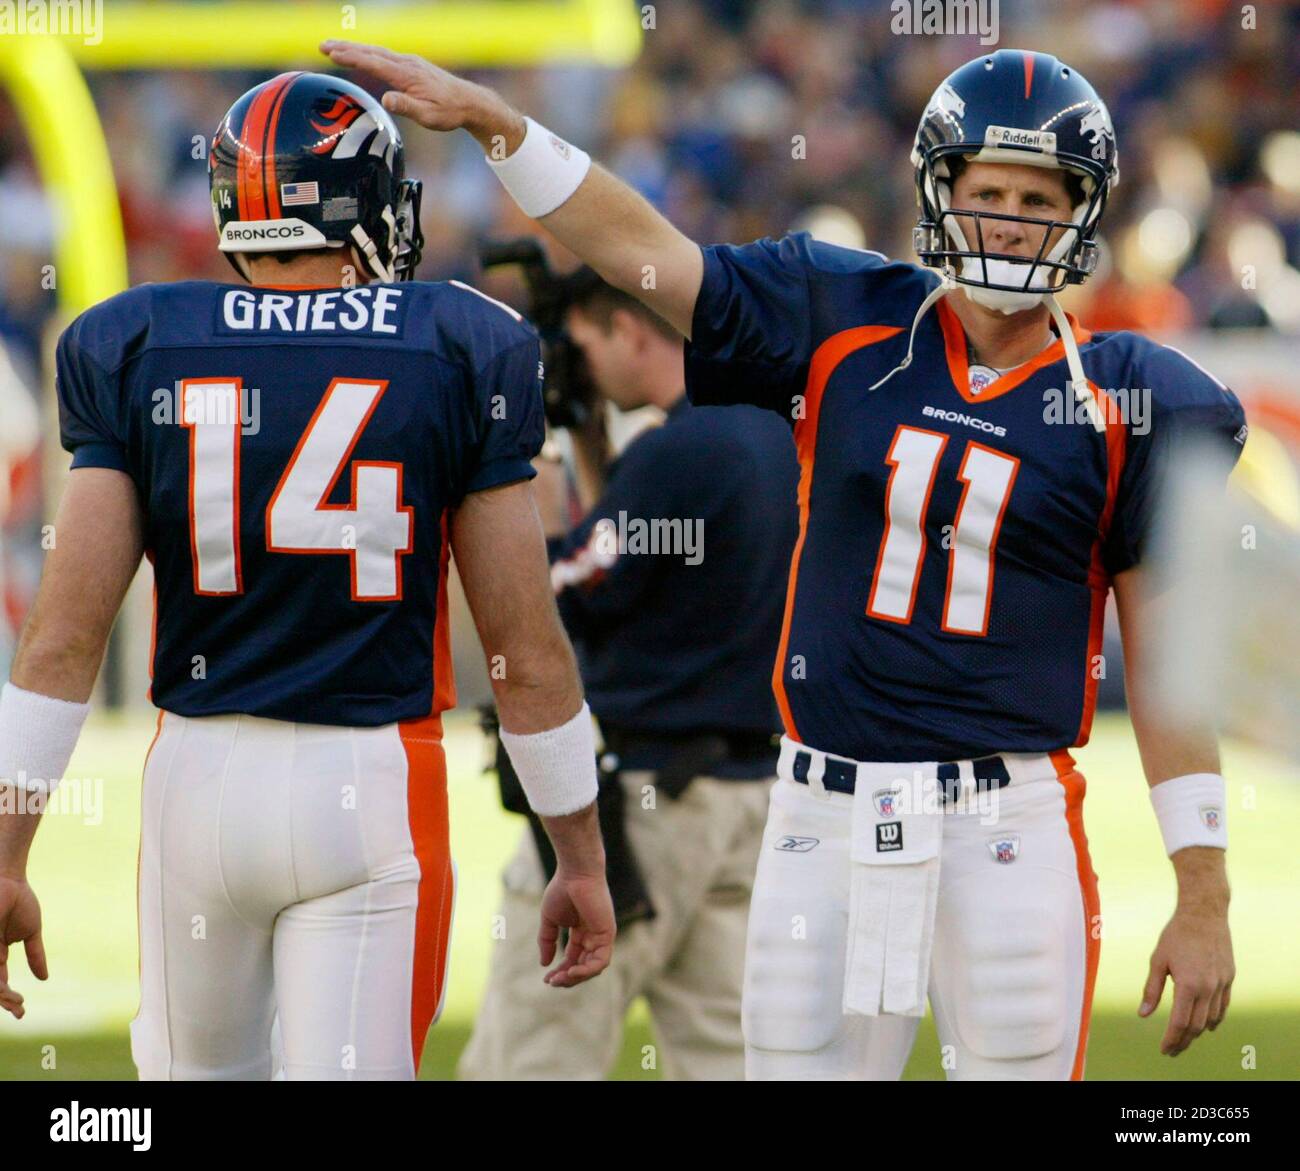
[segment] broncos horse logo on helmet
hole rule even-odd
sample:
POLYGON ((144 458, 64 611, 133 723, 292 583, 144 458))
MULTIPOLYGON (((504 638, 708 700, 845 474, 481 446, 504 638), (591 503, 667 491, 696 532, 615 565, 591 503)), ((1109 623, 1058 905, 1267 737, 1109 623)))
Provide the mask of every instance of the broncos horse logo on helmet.
POLYGON ((1114 131, 1105 108, 1100 106, 1087 111, 1081 120, 1080 133, 1090 138, 1092 145, 1092 158, 1100 160, 1105 159, 1107 149, 1114 151, 1114 131))
POLYGON ((410 280, 424 245, 419 223, 421 183, 405 178, 403 143, 395 122, 379 102, 353 83, 323 74, 292 72, 280 75, 246 92, 232 105, 214 135, 210 157, 210 185, 214 218, 220 237, 219 247, 246 280, 249 276, 243 253, 350 247, 366 274, 384 281, 410 280))
POLYGON ((1119 178, 1114 128, 1105 104, 1084 76, 1049 54, 1015 50, 1001 50, 972 60, 953 72, 936 90, 920 120, 912 153, 921 214, 913 238, 921 263, 945 270, 975 301, 1010 313, 1037 304, 1070 283, 1082 283, 1096 269, 1096 232, 1110 191, 1119 178), (1073 177, 1078 199, 1069 222, 951 208, 952 161, 957 157, 976 162, 1014 163, 1062 170, 1073 177), (1032 258, 985 252, 983 223, 993 217, 1047 226, 1038 254, 1032 258), (1057 229, 1065 229, 1049 252, 1048 244, 1057 229))

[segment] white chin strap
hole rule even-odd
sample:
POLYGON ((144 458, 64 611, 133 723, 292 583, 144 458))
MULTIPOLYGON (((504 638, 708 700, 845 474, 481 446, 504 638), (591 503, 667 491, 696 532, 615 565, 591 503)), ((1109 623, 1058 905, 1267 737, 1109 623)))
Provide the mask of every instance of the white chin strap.
POLYGON ((930 308, 946 293, 957 287, 950 268, 945 267, 941 282, 933 288, 922 302, 914 316, 909 335, 908 348, 903 361, 869 387, 867 391, 873 391, 893 377, 897 373, 909 367, 912 361, 915 335, 921 321, 930 308))
POLYGON ((1105 434, 1106 424, 1098 399, 1089 386, 1071 324, 1054 296, 1049 293, 1044 298, 1061 338, 1070 376, 1070 383, 1077 401, 1083 403, 1094 428, 1101 434, 1105 434))
MULTIPOLYGON (((1062 342, 1070 378, 1070 385, 1077 401, 1083 403, 1092 425, 1100 433, 1105 434, 1106 423, 1096 396, 1088 385, 1077 343, 1069 320, 1050 290, 1027 294, 1035 298, 1030 306, 1045 302, 1053 319, 1062 342)), ((939 299, 958 286, 950 270, 945 268, 941 282, 933 288, 919 306, 910 329, 907 353, 901 362, 869 387, 867 391, 874 391, 912 363, 916 332, 924 316, 939 299)), ((968 295, 977 292, 997 292, 963 286, 968 295)))
POLYGON ((377 245, 359 223, 353 226, 351 233, 354 247, 366 267, 383 282, 390 283, 395 281, 396 242, 397 226, 391 207, 386 206, 382 214, 383 219, 388 228, 390 264, 386 265, 379 259, 377 245))

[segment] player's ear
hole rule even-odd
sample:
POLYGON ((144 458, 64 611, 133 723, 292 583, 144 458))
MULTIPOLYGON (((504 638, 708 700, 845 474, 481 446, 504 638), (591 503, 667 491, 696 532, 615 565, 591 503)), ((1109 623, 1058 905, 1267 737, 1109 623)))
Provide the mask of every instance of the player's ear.
POLYGON ((636 350, 642 348, 646 341, 646 324, 636 312, 620 307, 611 312, 609 332, 615 339, 620 340, 636 350))

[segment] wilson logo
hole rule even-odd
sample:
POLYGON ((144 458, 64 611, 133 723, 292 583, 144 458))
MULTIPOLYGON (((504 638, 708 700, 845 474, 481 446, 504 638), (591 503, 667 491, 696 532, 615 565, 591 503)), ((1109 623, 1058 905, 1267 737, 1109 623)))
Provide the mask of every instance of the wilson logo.
POLYGON ((891 822, 876 824, 876 846, 877 852, 887 852, 903 850, 902 822, 891 822))

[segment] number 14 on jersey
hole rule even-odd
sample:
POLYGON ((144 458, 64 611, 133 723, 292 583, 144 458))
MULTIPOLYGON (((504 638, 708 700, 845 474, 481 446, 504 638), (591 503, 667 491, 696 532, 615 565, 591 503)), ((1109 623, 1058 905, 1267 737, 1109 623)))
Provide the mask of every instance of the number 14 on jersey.
MULTIPOLYGON (((343 554, 350 558, 351 597, 355 601, 395 601, 401 599, 401 557, 413 551, 413 509, 403 506, 403 466, 399 461, 352 461, 350 502, 343 504, 326 503, 388 384, 382 381, 334 379, 305 429, 267 505, 265 523, 267 552, 303 555, 343 554)), ((238 377, 182 380, 182 423, 189 431, 189 510, 195 593, 208 597, 243 594, 240 500, 240 458, 243 439, 239 406, 242 384, 238 377)))

